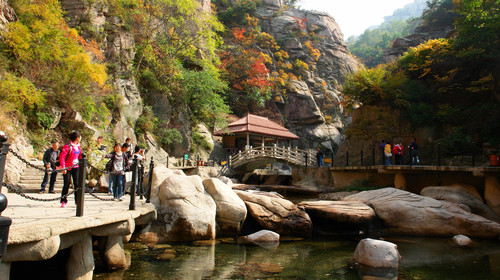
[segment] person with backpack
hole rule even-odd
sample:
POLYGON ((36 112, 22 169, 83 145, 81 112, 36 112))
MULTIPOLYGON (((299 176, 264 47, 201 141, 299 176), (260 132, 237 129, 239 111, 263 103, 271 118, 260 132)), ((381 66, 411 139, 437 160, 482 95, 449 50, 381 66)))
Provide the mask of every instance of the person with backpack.
POLYGON ((51 148, 46 150, 43 156, 43 162, 45 167, 47 171, 44 173, 44 177, 41 185, 41 189, 39 193, 41 194, 45 193, 45 188, 48 182, 49 184, 49 193, 55 193, 54 188, 55 183, 57 176, 56 167, 58 164, 60 151, 59 150, 59 145, 57 140, 53 140, 51 144, 52 144, 51 148), (50 178, 50 184, 49 181, 49 176, 50 178))
POLYGON ((395 159, 395 164, 398 165, 403 165, 403 158, 402 160, 403 154, 403 147, 400 143, 396 143, 393 148, 393 152, 395 159))
POLYGON ((77 198, 79 170, 78 162, 82 157, 82 152, 80 144, 81 139, 81 135, 78 131, 74 131, 69 135, 70 141, 68 144, 64 145, 60 154, 60 160, 59 160, 61 169, 70 168, 62 171, 63 177, 63 182, 64 182, 60 200, 62 208, 66 207, 67 203, 67 196, 71 180, 72 179, 75 192, 75 203, 77 198))
POLYGON ((129 162, 126 153, 122 152, 122 148, 119 143, 115 143, 114 147, 114 151, 110 154, 106 155, 105 158, 110 158, 110 161, 106 165, 106 171, 112 172, 109 176, 109 188, 112 189, 112 193, 115 200, 122 201, 124 196, 125 176, 125 170, 129 167, 129 162))

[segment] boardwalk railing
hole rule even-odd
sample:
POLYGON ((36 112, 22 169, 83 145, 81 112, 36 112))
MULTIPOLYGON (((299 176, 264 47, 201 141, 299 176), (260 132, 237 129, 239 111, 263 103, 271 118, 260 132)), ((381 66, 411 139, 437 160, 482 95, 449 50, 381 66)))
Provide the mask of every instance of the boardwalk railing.
MULTIPOLYGON (((488 164, 489 159, 483 155, 489 152, 483 152, 481 148, 476 146, 475 143, 471 143, 467 149, 452 151, 443 148, 441 144, 439 143, 433 145, 429 145, 425 147, 421 147, 417 154, 418 158, 418 162, 413 164, 419 165, 438 166, 484 166, 488 164)), ((372 147, 371 149, 365 150, 361 149, 356 151, 352 150, 336 154, 334 158, 334 166, 342 167, 345 166, 367 166, 384 165, 384 159, 382 153, 378 151, 378 147, 372 147)), ((406 148, 401 158, 402 162, 402 165, 410 165, 410 150, 406 148)), ((390 159, 392 165, 400 165, 395 160, 395 155, 392 155, 390 159)))
POLYGON ((296 147, 292 149, 293 148, 287 147, 279 147, 276 145, 270 146, 260 145, 262 146, 254 147, 250 146, 246 151, 241 151, 235 155, 229 157, 229 166, 232 168, 236 168, 250 162, 260 158, 270 158, 284 161, 297 166, 316 166, 315 157, 315 151, 301 150, 296 147))

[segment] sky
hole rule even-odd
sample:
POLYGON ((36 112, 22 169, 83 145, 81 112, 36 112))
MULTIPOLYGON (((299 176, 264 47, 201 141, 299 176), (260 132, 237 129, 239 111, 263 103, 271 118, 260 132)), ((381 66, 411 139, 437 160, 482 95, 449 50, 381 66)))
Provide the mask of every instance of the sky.
POLYGON ((414 2, 414 0, 299 0, 299 5, 302 9, 328 12, 335 20, 339 25, 341 30, 344 35, 344 40, 353 35, 360 35, 368 28, 374 25, 378 25, 382 23, 384 19, 384 16, 390 16, 396 9, 404 7, 406 4, 414 2))

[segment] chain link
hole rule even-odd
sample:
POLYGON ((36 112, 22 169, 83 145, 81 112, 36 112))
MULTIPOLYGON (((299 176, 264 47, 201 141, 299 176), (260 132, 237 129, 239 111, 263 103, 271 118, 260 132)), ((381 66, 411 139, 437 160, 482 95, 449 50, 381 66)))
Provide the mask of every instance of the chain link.
POLYGON ((16 186, 9 184, 3 183, 2 185, 6 187, 7 187, 7 189, 16 194, 20 196, 29 200, 47 202, 58 201, 62 198, 66 198, 74 193, 74 191, 72 191, 66 195, 65 196, 47 199, 39 198, 30 196, 23 192, 19 190, 19 187, 21 186, 16 186))
POLYGON ((95 198, 102 201, 114 201, 114 198, 102 198, 98 196, 93 193, 93 189, 92 189, 88 187, 86 187, 86 192, 88 193, 95 198))
POLYGON ((71 169, 77 165, 79 164, 75 164, 69 167, 62 169, 54 169, 56 170, 50 169, 46 169, 35 165, 29 162, 25 159, 21 157, 21 156, 11 149, 9 149, 9 153, 10 152, 16 157, 24 163, 29 166, 35 169, 48 173, 60 172, 65 171, 71 169))

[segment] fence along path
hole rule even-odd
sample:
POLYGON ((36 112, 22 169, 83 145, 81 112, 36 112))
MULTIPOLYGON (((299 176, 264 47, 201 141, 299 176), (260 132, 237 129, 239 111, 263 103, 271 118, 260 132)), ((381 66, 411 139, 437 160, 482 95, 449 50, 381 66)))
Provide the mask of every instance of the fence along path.
POLYGON ((297 166, 313 166, 316 164, 315 157, 315 152, 308 150, 301 150, 296 147, 292 149, 289 147, 278 147, 276 144, 272 146, 267 146, 263 145, 256 147, 249 146, 250 148, 233 156, 230 156, 229 161, 229 166, 232 168, 236 168, 250 162, 260 158, 271 158, 284 161, 297 166))
MULTIPOLYGON (((38 166, 20 156, 16 152, 9 148, 10 144, 6 143, 6 138, 0 141, 1 146, 0 155, 0 192, 2 187, 6 187, 10 191, 26 199, 35 201, 50 202, 60 200, 61 197, 41 198, 28 195, 23 191, 21 186, 9 184, 3 182, 3 176, 5 168, 6 157, 9 153, 16 157, 28 166, 43 173, 45 172, 49 173, 60 172, 72 168, 76 165, 80 165, 79 172, 79 183, 74 182, 78 187, 76 202, 76 216, 83 216, 84 202, 84 194, 87 193, 99 200, 106 201, 111 201, 114 199, 103 198, 93 193, 93 189, 87 187, 85 183, 87 167, 96 170, 101 174, 119 174, 116 172, 109 172, 105 170, 102 170, 90 164, 85 157, 82 157, 77 164, 74 165, 67 168, 54 170, 46 169, 42 166, 38 166)), ((134 158, 132 166, 132 181, 131 188, 129 192, 130 198, 129 210, 135 210, 136 193, 140 196, 141 200, 145 195, 146 199, 146 203, 150 203, 150 197, 152 177, 154 166, 153 158, 151 158, 150 167, 148 174, 144 174, 144 166, 140 166, 137 158, 134 158), (146 189, 144 189, 142 183, 145 176, 149 177, 149 181, 146 189)), ((69 193, 65 196, 67 197, 75 193, 76 189, 69 193)), ((41 175, 40 182, 41 182, 43 175, 41 175)))

